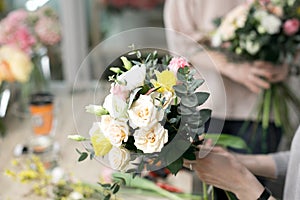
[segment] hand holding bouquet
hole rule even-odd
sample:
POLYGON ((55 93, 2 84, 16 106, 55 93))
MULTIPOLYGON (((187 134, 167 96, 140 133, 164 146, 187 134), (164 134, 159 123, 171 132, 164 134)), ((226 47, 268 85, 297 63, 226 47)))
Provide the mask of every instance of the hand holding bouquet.
POLYGON ((277 127, 283 127, 287 133, 291 131, 288 108, 288 102, 300 113, 300 101, 293 93, 283 82, 287 75, 289 70, 291 72, 299 71, 299 60, 300 24, 300 15, 299 11, 300 5, 299 1, 254 0, 235 8, 224 17, 212 38, 212 46, 225 53, 235 62, 246 61, 251 62, 255 66, 259 62, 261 66, 261 70, 269 70, 269 74, 264 81, 269 82, 270 88, 263 91, 261 99, 258 103, 258 120, 261 121, 265 132, 268 128, 269 121, 273 118, 277 127))

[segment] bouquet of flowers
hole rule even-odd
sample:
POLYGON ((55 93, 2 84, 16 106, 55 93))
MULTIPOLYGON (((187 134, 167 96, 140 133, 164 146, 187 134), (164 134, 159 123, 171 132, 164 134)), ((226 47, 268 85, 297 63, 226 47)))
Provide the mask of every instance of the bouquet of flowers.
MULTIPOLYGON (((295 0, 286 0, 282 1, 272 0, 254 0, 249 3, 238 6, 221 19, 220 23, 211 40, 212 46, 225 52, 230 54, 230 57, 235 61, 247 60, 252 61, 257 60, 261 60, 273 63, 275 65, 288 65, 291 72, 299 71, 299 61, 297 61, 299 52, 300 32, 300 2, 295 0)), ((287 103, 290 101, 299 112, 300 102, 290 89, 282 83, 271 84, 271 88, 264 91, 262 95, 262 101, 259 102, 258 118, 262 121, 263 128, 266 130, 270 119, 270 114, 272 112, 275 123, 279 128, 286 124, 285 131, 288 132, 290 120, 289 121, 287 103)))
POLYGON ((41 47, 41 45, 50 46, 56 44, 60 41, 61 37, 60 32, 60 27, 58 22, 58 18, 55 12, 49 7, 45 7, 38 10, 34 12, 29 12, 23 9, 15 10, 9 13, 6 18, 2 19, 0 22, 0 45, 4 45, 6 44, 13 45, 19 48, 25 52, 29 55, 37 49, 41 47))
POLYGON ((6 131, 3 119, 6 115, 7 110, 9 105, 9 101, 11 96, 11 92, 9 87, 9 83, 13 82, 17 82, 24 83, 28 81, 33 67, 33 65, 28 55, 19 49, 9 45, 5 45, 0 47, 0 136, 4 135, 6 131))
POLYGON ((109 95, 105 97, 103 105, 90 105, 86 107, 87 112, 94 114, 99 118, 93 125, 89 132, 90 138, 86 138, 79 135, 70 135, 69 137, 78 141, 87 141, 86 152, 79 152, 80 156, 79 160, 84 160, 87 156, 102 158, 107 160, 111 168, 127 172, 140 172, 143 170, 153 171, 165 167, 175 174, 183 167, 183 159, 187 159, 192 160, 196 158, 197 145, 200 142, 199 137, 204 131, 204 123, 210 118, 211 110, 198 108, 208 99, 209 94, 205 92, 197 91, 198 87, 203 84, 204 80, 194 78, 195 71, 183 57, 172 57, 167 54, 162 56, 155 51, 146 54, 139 51, 134 51, 128 54, 129 57, 121 56, 122 66, 109 68, 114 74, 108 77, 112 81, 109 95))

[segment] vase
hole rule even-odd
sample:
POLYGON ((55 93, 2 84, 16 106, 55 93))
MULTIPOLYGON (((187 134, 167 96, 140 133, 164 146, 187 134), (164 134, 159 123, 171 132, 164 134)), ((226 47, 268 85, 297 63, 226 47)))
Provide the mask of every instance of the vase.
POLYGON ((9 89, 9 84, 5 82, 3 82, 0 86, 0 136, 4 136, 4 135, 6 131, 5 124, 4 122, 5 118, 8 108, 10 98, 11 94, 10 87, 9 89))
POLYGON ((50 84, 50 65, 46 47, 41 47, 34 51, 31 56, 31 60, 33 64, 33 68, 28 82, 24 83, 19 83, 19 94, 17 98, 18 100, 17 99, 18 104, 16 110, 18 115, 20 116, 29 114, 29 107, 31 95, 38 93, 42 93, 49 92, 50 84))

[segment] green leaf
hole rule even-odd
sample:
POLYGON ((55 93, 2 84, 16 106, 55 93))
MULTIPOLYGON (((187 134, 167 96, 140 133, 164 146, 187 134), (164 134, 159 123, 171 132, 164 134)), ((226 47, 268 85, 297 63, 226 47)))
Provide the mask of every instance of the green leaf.
POLYGON ((178 110, 179 114, 184 115, 191 115, 195 112, 194 109, 186 107, 182 105, 181 104, 178 108, 178 110))
POLYGON ((178 72, 177 75, 177 79, 180 81, 185 82, 186 80, 186 76, 183 74, 178 72))
POLYGON ((202 79, 194 79, 190 85, 189 84, 189 88, 190 92, 193 92, 198 88, 204 83, 204 80, 202 79))
POLYGON ((207 122, 210 117, 211 117, 211 112, 213 112, 209 109, 202 109, 198 112, 200 112, 201 118, 203 123, 207 122))
POLYGON ((107 189, 111 188, 111 184, 107 183, 101 184, 103 183, 98 182, 99 185, 104 188, 107 189))
POLYGON ((111 194, 109 194, 105 196, 104 200, 110 200, 111 198, 111 194))
POLYGON ((212 139, 215 144, 218 145, 225 147, 229 147, 237 149, 242 149, 249 150, 248 146, 247 145, 243 139, 239 137, 227 134, 221 133, 223 134, 216 134, 210 133, 205 135, 205 139, 212 139))
POLYGON ((181 98, 181 104, 185 106, 190 108, 193 107, 197 106, 198 102, 197 96, 194 94, 190 94, 192 95, 184 96, 181 98))
POLYGON ((84 152, 82 154, 81 152, 80 158, 79 156, 78 162, 80 162, 84 160, 88 157, 88 153, 84 152))
POLYGON ((120 187, 121 186, 117 184, 114 188, 113 187, 112 193, 115 194, 119 191, 120 187))
POLYGON ((196 92, 195 95, 197 96, 198 104, 199 105, 201 105, 206 102, 206 101, 210 95, 209 93, 205 92, 196 92))
POLYGON ((172 174, 176 175, 181 168, 182 170, 183 162, 183 158, 180 157, 180 158, 168 165, 167 167, 170 171, 172 174))
POLYGON ((175 89, 176 95, 177 93, 177 92, 181 94, 187 94, 187 90, 186 86, 182 84, 183 85, 177 85, 173 86, 174 91, 175 89))
POLYGON ((83 153, 78 149, 76 147, 76 152, 81 155, 83 153))

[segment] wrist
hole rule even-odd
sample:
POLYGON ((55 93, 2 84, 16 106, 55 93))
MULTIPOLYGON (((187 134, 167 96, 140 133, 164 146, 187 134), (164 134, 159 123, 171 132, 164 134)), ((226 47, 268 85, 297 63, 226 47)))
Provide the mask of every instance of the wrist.
POLYGON ((245 174, 244 182, 239 185, 236 189, 236 191, 232 191, 237 195, 238 199, 248 200, 252 200, 257 199, 260 197, 264 190, 265 189, 263 185, 256 179, 254 175, 249 172, 250 173, 245 174))

